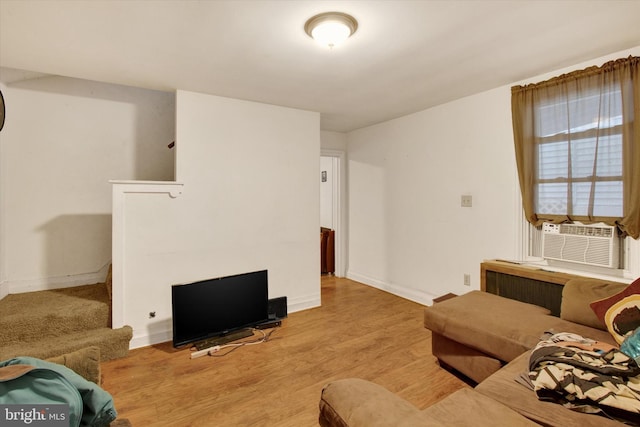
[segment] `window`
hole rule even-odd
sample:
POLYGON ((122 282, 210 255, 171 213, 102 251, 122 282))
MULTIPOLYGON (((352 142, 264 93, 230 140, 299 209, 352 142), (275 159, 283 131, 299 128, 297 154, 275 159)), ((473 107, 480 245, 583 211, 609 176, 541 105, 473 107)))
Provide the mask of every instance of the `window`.
POLYGON ((623 217, 622 137, 622 103, 621 92, 615 88, 602 95, 589 90, 586 94, 575 93, 569 98, 562 95, 536 105, 535 124, 538 150, 534 196, 535 209, 539 214, 591 217, 623 217))
POLYGON ((525 217, 533 226, 540 226, 544 220, 557 223, 579 221, 586 223, 601 222, 617 226, 623 234, 638 239, 640 233, 640 57, 631 57, 553 78, 544 82, 512 88, 512 111, 516 156, 525 217))

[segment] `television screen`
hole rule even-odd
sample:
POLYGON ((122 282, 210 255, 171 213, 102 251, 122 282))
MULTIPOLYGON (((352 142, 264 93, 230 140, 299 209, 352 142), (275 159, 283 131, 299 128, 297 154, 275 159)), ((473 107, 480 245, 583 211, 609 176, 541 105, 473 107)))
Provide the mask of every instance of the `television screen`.
POLYGON ((238 329, 254 326, 268 319, 268 279, 267 270, 205 280, 193 283, 172 286, 173 343, 174 347, 216 336, 221 336, 238 329))

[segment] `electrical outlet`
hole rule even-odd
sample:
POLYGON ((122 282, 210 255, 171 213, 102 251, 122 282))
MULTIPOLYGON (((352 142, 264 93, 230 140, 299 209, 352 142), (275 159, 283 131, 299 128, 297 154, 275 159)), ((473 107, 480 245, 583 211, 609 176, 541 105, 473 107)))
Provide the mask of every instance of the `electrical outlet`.
POLYGON ((461 207, 472 207, 472 196, 470 195, 462 195, 461 198, 461 207))
POLYGON ((464 285, 466 286, 470 286, 471 284, 471 279, 470 274, 464 274, 464 285))

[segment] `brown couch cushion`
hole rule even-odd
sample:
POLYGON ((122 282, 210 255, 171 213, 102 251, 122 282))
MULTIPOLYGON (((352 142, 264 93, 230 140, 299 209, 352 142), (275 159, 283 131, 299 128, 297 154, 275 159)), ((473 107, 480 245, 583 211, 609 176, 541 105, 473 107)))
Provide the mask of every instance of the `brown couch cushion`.
POLYGON ((544 331, 555 333, 564 332, 571 332, 594 340, 608 343, 615 346, 616 343, 612 336, 606 331, 577 323, 568 321, 554 316, 545 316, 538 321, 539 326, 544 331))
POLYGON ((560 318, 603 330, 607 330, 604 321, 597 316, 590 305, 596 301, 604 299, 616 294, 626 288, 626 284, 605 281, 596 279, 579 279, 571 279, 564 285, 562 294, 561 313, 560 318))
POLYGON ((100 377, 101 373, 100 368, 100 349, 96 346, 92 346, 69 353, 46 359, 48 361, 66 366, 67 367, 86 379, 100 385, 100 377))
POLYGON ((424 320, 425 327, 452 340, 468 346, 503 361, 508 362, 538 343, 541 335, 545 330, 545 326, 539 323, 549 315, 550 311, 542 307, 517 301, 481 291, 472 291, 466 294, 439 303, 425 309, 424 320))
POLYGON ((326 385, 322 392, 319 407, 320 411, 319 422, 322 427, 350 427, 423 426, 445 427, 445 425, 434 419, 427 419, 420 423, 407 424, 406 422, 420 415, 420 411, 408 402, 381 386, 361 379, 352 378, 335 381, 326 385))
POLYGON ((441 421, 448 426, 455 426, 494 427, 499 425, 513 427, 526 426, 530 427, 539 426, 502 404, 470 389, 461 389, 423 411, 422 418, 427 417, 437 419, 441 421))
POLYGON ((502 403, 528 418, 542 425, 564 427, 568 426, 595 427, 621 426, 621 424, 598 415, 585 414, 572 411, 556 403, 540 401, 533 391, 516 382, 515 378, 522 373, 529 373, 528 364, 531 351, 528 351, 512 361, 500 370, 478 385, 475 390, 497 401, 502 403))
POLYGON ((322 427, 431 427, 458 426, 493 427, 497 425, 496 420, 502 425, 513 427, 532 427, 536 425, 507 407, 470 389, 461 389, 423 411, 419 410, 408 402, 381 386, 361 379, 342 379, 330 383, 322 390, 319 421, 322 427))

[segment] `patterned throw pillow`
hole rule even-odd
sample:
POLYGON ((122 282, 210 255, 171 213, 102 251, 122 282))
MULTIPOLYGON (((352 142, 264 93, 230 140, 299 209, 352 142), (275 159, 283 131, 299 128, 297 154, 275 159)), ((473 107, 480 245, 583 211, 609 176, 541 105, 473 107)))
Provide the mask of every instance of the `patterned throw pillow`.
POLYGON ((594 312, 606 325, 608 330, 619 345, 622 343, 626 335, 632 333, 636 328, 640 327, 640 277, 618 294, 612 296, 592 303, 590 305, 594 312))

